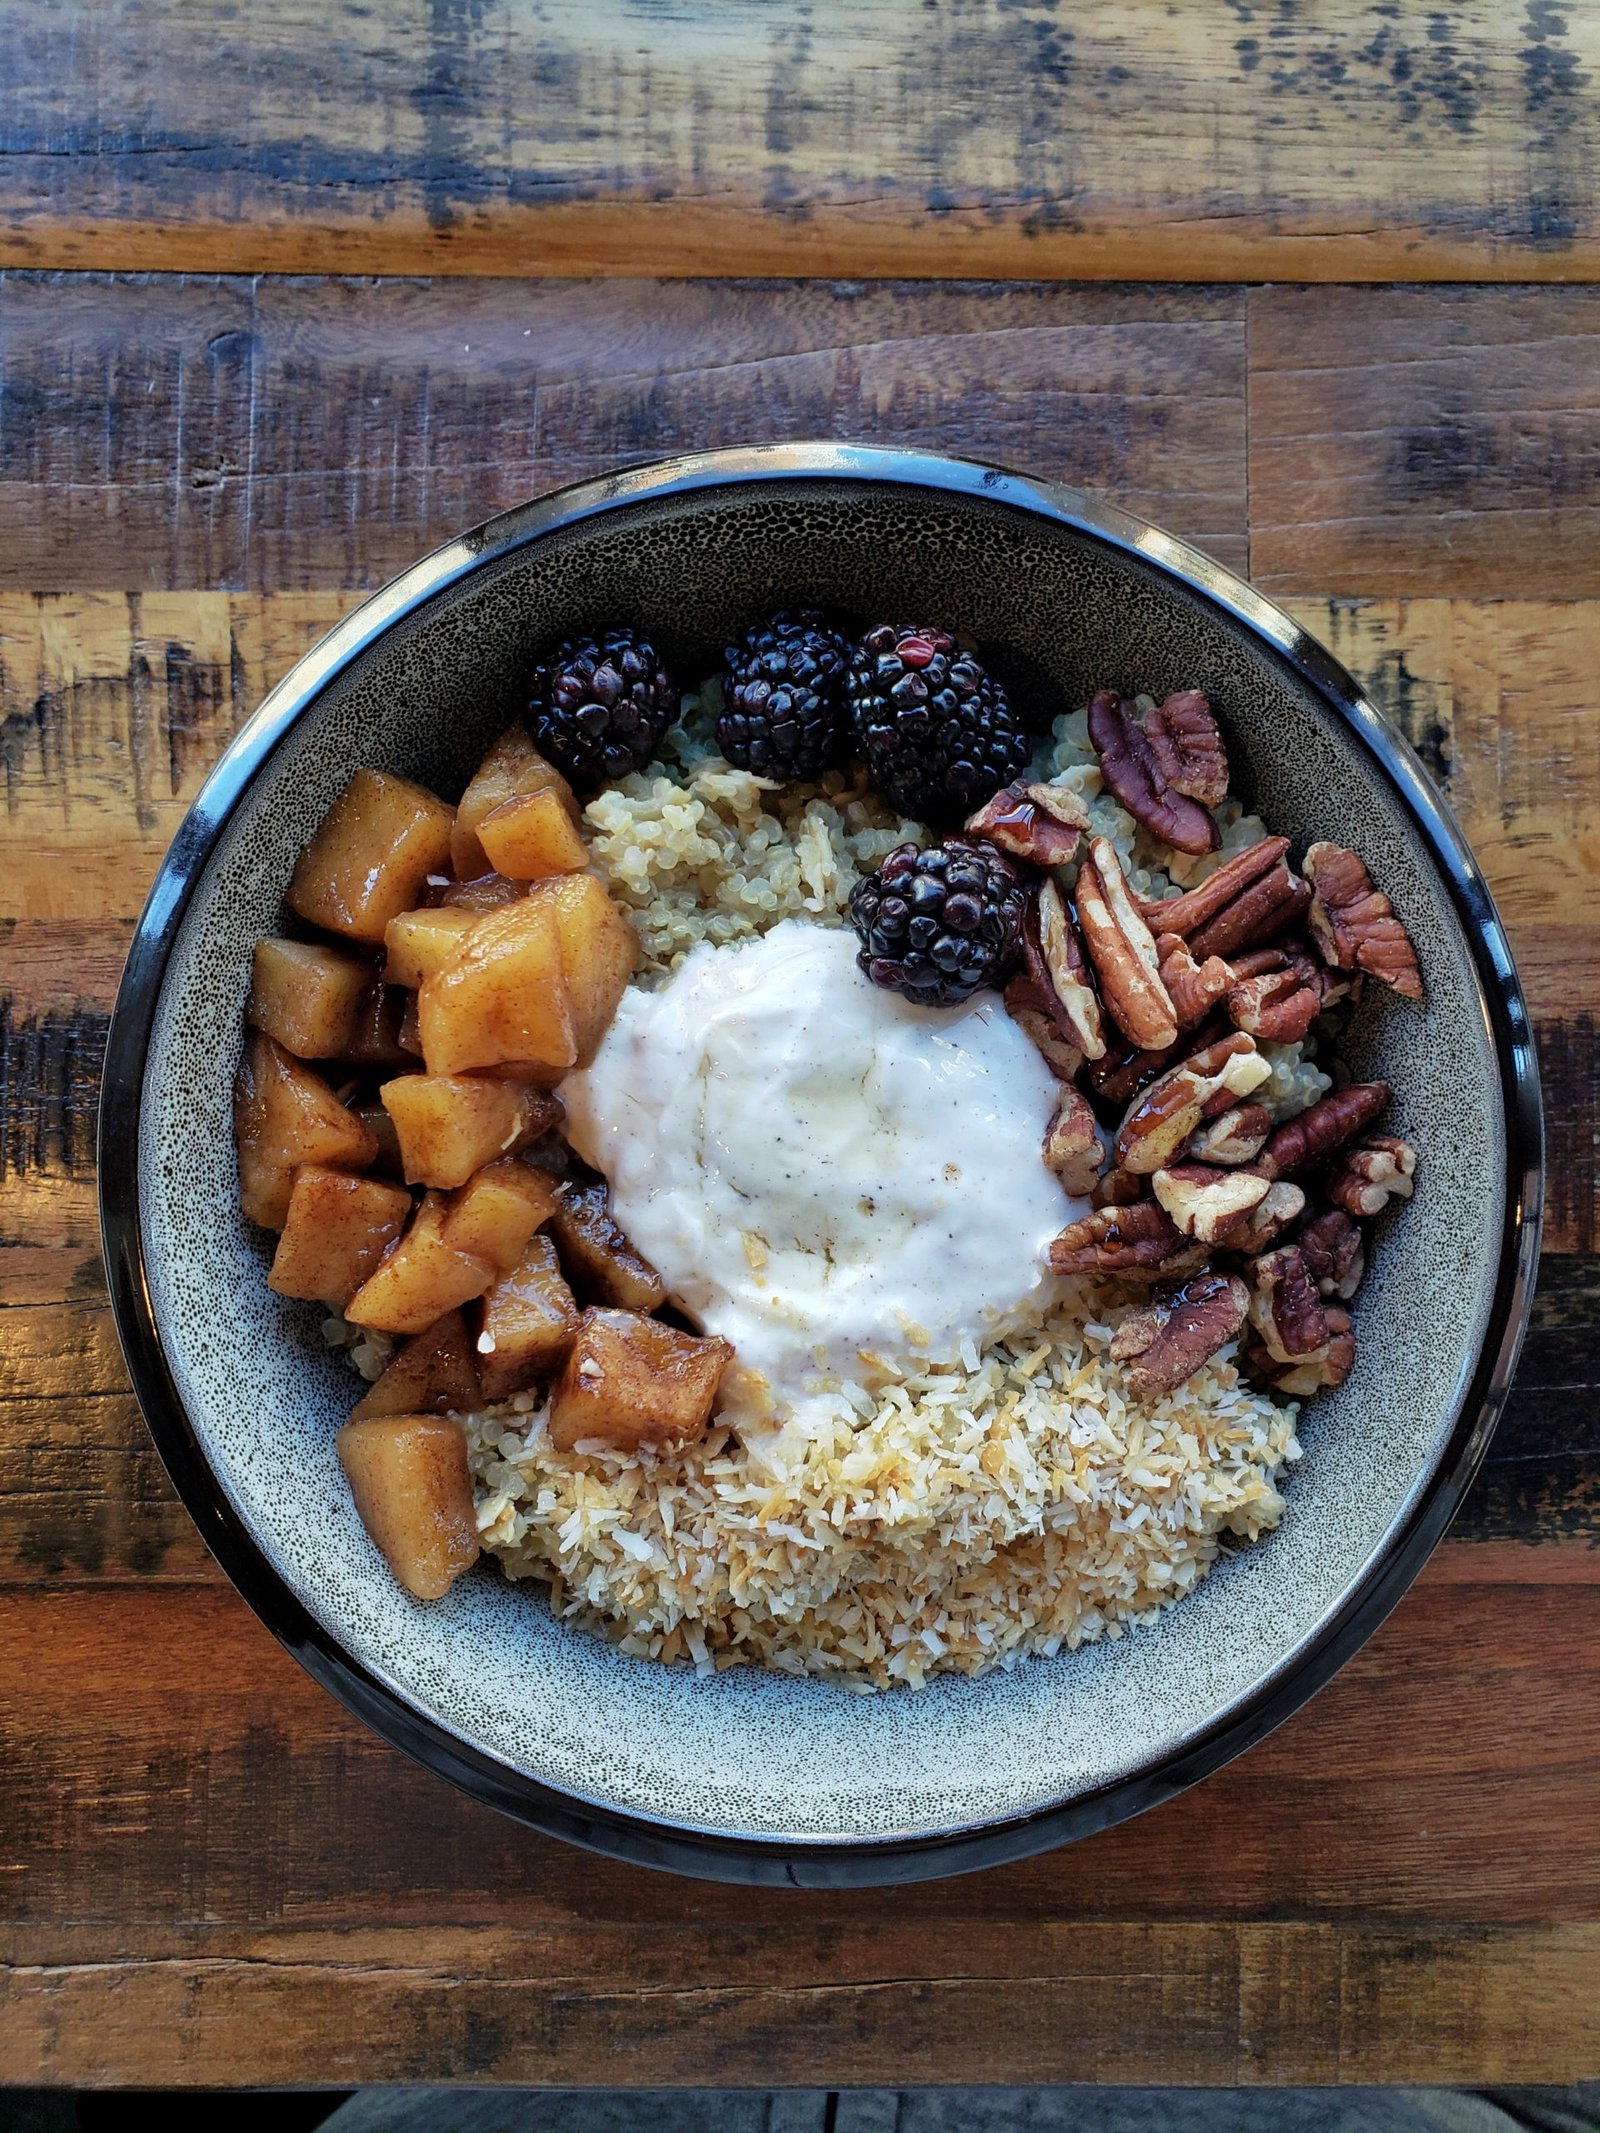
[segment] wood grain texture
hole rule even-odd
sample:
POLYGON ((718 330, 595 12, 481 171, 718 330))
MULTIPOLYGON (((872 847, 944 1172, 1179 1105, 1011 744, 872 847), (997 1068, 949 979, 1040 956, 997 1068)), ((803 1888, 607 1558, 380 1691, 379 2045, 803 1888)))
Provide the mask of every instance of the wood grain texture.
POLYGON ((219 282, 0 276, 0 584, 26 590, 374 587, 439 542, 524 497, 625 464, 727 444, 822 437, 919 446, 1013 464, 1106 491, 1242 569, 1246 556, 1243 291, 855 284, 219 282))
POLYGON ((1346 591, 1376 594, 1593 595, 1600 590, 1600 293, 1592 290, 1276 289, 1250 292, 1250 409, 1251 577, 1267 592, 1346 591))
POLYGON ((395 0, 378 15, 352 0, 242 10, 211 0, 170 11, 7 0, 0 22, 0 264, 149 270, 493 274, 598 272, 1329 279, 1571 279, 1600 274, 1600 226, 1590 174, 1600 143, 1600 27, 1590 10, 1469 0, 1446 11, 1415 0, 1280 0, 1272 6, 1184 9, 1156 0, 1069 11, 1052 0, 861 0, 822 19, 802 0, 728 10, 696 0, 664 9, 617 0, 395 0))

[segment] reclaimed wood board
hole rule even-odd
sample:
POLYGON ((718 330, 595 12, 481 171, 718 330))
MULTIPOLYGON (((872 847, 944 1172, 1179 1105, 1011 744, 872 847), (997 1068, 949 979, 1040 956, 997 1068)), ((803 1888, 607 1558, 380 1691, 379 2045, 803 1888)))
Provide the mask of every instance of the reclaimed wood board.
POLYGON ((1596 322, 1590 292, 512 281, 393 283, 12 274, 0 278, 0 755, 7 825, 0 907, 0 2080, 167 2084, 400 2082, 1570 2081, 1600 2072, 1599 1699, 1592 1623, 1600 1563, 1600 1271, 1594 876, 1600 865, 1600 588, 1591 579, 1600 418, 1585 370, 1596 322), (121 1370, 99 1270, 91 1146, 100 1051, 127 941, 152 872, 212 761, 277 677, 366 590, 441 537, 553 482, 707 442, 850 435, 998 457, 1114 495, 1268 582, 1407 733, 1458 812, 1500 899, 1532 997, 1552 1119, 1548 1245, 1534 1325, 1505 1422, 1453 1534, 1391 1621, 1324 1694, 1258 1750, 1156 1814, 1020 1868, 884 1896, 732 1891, 649 1876, 533 1838, 440 1784, 350 1720, 277 1646, 225 1584, 162 1474, 121 1370), (1428 476, 1430 409, 1445 409, 1474 442, 1428 476))
POLYGON ((875 0, 818 11, 805 0, 721 8, 704 0, 392 0, 378 13, 354 0, 239 9, 222 0, 126 11, 9 0, 0 9, 0 264, 123 270, 491 275, 564 272, 1337 280, 1573 280, 1600 274, 1600 218, 1591 174, 1600 148, 1600 20, 1591 8, 1481 0, 1241 0, 1198 8, 1151 0, 1072 10, 1052 0, 875 0))

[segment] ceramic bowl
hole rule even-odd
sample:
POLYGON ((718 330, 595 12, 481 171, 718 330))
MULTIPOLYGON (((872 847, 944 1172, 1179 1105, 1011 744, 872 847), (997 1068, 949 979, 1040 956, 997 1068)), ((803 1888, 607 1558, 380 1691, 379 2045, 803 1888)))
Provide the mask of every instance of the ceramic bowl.
POLYGON ((102 1210, 116 1312, 134 1382, 165 1461, 210 1546, 251 1604, 322 1682, 383 1734, 477 1796, 539 1828, 629 1859, 724 1879, 820 1884, 909 1880, 1003 1861, 1097 1829, 1166 1798, 1266 1733, 1327 1679, 1391 1607, 1444 1530, 1478 1463, 1516 1355, 1536 1248, 1540 1133, 1529 1022, 1501 927, 1469 852, 1411 753, 1330 657, 1288 618, 1206 557, 1113 508, 1061 487, 945 459, 839 446, 784 446, 683 459, 566 491, 508 513, 423 560, 330 633, 272 694, 217 767, 165 860, 134 942, 109 1042, 102 1126, 102 1210), (982 1678, 864 1697, 824 1684, 739 1669, 710 1679, 632 1659, 552 1618, 536 1593, 480 1571, 435 1606, 412 1603, 388 1577, 356 1519, 332 1449, 352 1381, 319 1340, 317 1310, 269 1294, 263 1246, 237 1208, 229 1104, 253 939, 274 927, 295 852, 357 764, 402 770, 449 796, 516 710, 534 649, 570 629, 621 617, 648 628, 693 675, 752 613, 799 594, 866 615, 929 616, 971 632, 1037 706, 1075 707, 1099 684, 1155 693, 1200 683, 1221 710, 1242 794, 1300 844, 1328 834, 1361 849, 1413 934, 1429 986, 1425 1005, 1370 999, 1350 1033, 1351 1064, 1395 1085, 1394 1125, 1423 1151, 1416 1201, 1382 1236, 1359 1307, 1359 1361, 1343 1390, 1309 1408, 1282 1528, 1229 1558, 1182 1604, 1122 1639, 982 1678))

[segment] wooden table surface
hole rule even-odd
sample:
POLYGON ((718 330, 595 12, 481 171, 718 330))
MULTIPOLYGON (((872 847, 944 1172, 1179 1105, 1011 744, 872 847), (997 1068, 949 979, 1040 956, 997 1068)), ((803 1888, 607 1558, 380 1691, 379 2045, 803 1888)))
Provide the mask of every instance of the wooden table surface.
POLYGON ((0 1791, 0 2079, 28 2083, 700 2083, 1562 2081, 1600 2075, 1600 1259, 1596 1259, 1600 820, 1600 289, 1600 9, 1588 5, 1261 0, 1068 8, 1054 0, 386 0, 123 6, 0 1, 0 741, 7 841, 0 876, 0 1791), (1364 1653, 1276 1737, 1182 1799, 1093 1841, 1004 1871, 890 1894, 749 1893, 631 1871, 528 1835, 408 1764, 317 1690, 225 1585, 162 1476, 118 1361, 97 1252, 92 1147, 98 1061, 123 954, 150 875, 212 760, 273 680, 357 597, 446 535, 540 489, 625 462, 722 443, 813 435, 934 446, 1081 482, 1201 543, 1320 632, 1421 750, 1475 843, 1507 918, 1536 1016, 1551 1131, 1547 1248, 1533 1333, 1484 1476, 1427 1573, 1364 1653))

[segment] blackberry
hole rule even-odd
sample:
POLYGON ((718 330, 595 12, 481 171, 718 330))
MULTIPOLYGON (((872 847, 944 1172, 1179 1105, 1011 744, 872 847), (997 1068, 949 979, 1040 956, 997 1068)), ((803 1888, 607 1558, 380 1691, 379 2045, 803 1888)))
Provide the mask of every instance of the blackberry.
POLYGON ((677 714, 681 694, 651 643, 631 629, 614 628, 594 636, 566 640, 534 665, 526 721, 536 745, 580 792, 590 792, 642 768, 652 758, 662 736, 677 714))
POLYGON ((774 779, 813 781, 842 762, 848 752, 849 718, 843 683, 849 655, 848 643, 817 609, 782 611, 751 626, 740 643, 725 652, 722 711, 716 730, 722 754, 737 766, 774 779))
POLYGON ((1001 987, 1020 954, 1025 898, 1023 883, 1006 859, 993 848, 960 836, 922 850, 910 841, 894 849, 875 874, 857 883, 849 902, 850 920, 862 944, 857 964, 875 984, 900 991, 919 1004, 934 1006, 960 1003, 982 987, 1001 987))
POLYGON ((857 737, 874 781, 902 813, 936 824, 964 818, 1027 767, 1032 743, 1001 685, 945 630, 884 624, 866 633, 853 657, 846 684, 857 737))

